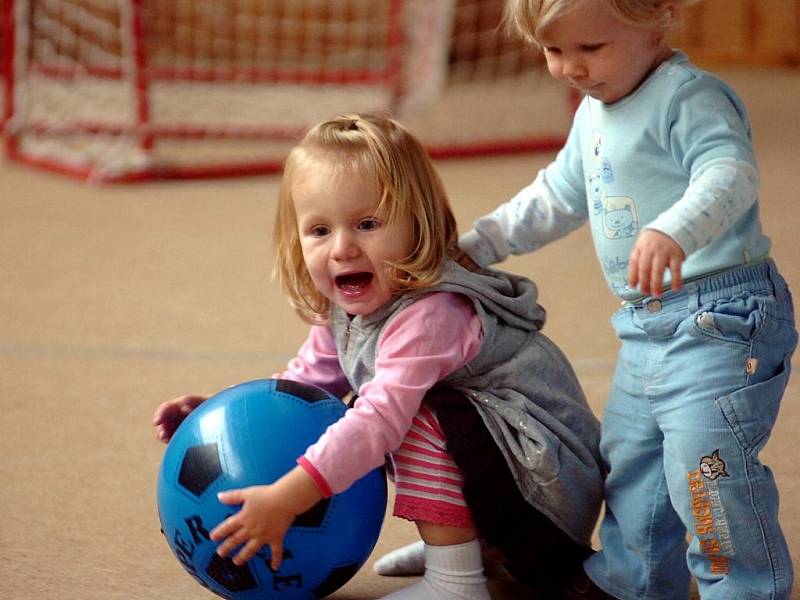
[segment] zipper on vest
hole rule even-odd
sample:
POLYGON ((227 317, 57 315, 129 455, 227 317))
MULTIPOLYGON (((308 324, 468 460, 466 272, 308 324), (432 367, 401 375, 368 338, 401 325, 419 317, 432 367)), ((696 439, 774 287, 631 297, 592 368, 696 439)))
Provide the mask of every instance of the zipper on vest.
POLYGON ((344 347, 343 352, 346 354, 348 350, 349 341, 350 337, 350 322, 348 321, 346 325, 346 328, 344 334, 344 347))

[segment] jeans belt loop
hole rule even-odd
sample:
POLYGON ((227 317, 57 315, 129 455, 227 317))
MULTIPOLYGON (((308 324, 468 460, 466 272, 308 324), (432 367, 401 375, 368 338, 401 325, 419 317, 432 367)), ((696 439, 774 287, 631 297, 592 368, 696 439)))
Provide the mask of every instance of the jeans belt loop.
POLYGON ((701 305, 701 290, 699 285, 694 285, 688 291, 688 308, 690 313, 694 313, 698 311, 701 305))

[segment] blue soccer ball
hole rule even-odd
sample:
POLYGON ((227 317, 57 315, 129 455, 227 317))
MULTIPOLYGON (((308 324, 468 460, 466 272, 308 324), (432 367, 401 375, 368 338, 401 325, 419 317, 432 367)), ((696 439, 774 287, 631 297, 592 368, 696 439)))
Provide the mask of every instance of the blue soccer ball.
POLYGON ((284 559, 278 571, 269 568, 270 551, 268 545, 243 566, 236 566, 229 557, 221 558, 216 553, 216 544, 209 539, 210 531, 238 509, 218 502, 218 491, 272 483, 294 467, 297 459, 328 427, 344 415, 345 407, 341 400, 318 388, 290 381, 273 379, 252 381, 228 388, 200 405, 180 425, 167 446, 158 478, 157 500, 162 530, 173 553, 184 568, 204 586, 222 597, 236 600, 295 599, 323 598, 342 586, 358 571, 373 550, 383 522, 387 495, 385 474, 382 469, 373 470, 344 492, 322 501, 296 519, 284 539, 284 559))

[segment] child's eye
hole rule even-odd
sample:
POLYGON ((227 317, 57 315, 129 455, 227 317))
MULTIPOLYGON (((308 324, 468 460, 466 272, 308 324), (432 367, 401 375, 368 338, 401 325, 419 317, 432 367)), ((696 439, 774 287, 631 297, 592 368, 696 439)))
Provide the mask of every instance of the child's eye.
POLYGON ((327 226, 321 225, 317 225, 310 228, 310 234, 314 237, 322 237, 328 234, 330 230, 327 226))
POLYGON ((561 51, 559 48, 555 47, 544 47, 544 51, 546 54, 553 55, 560 55, 561 51))
POLYGON ((358 229, 365 231, 371 231, 380 228, 380 221, 375 218, 367 218, 369 219, 364 219, 358 223, 358 229))
POLYGON ((581 51, 590 53, 595 52, 601 49, 605 44, 601 43, 597 43, 595 44, 585 44, 581 46, 581 51))

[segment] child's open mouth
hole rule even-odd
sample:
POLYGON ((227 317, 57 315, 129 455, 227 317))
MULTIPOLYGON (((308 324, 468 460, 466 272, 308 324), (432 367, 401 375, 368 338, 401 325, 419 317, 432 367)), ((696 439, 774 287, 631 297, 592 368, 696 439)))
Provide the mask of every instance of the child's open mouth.
POLYGON ((371 282, 373 278, 373 274, 368 272, 360 272, 356 273, 351 273, 337 276, 335 279, 336 286, 345 294, 357 294, 364 290, 371 282))

